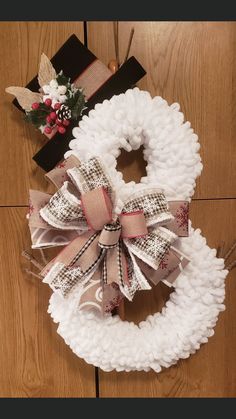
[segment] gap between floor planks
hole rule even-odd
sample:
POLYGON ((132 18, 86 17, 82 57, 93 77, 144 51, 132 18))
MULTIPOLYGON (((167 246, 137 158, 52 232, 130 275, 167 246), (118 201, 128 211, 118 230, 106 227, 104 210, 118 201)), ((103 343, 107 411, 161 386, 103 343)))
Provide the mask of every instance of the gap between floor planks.
MULTIPOLYGON (((98 398, 100 397, 99 390, 99 368, 95 367, 94 368, 95 380, 95 384, 96 398, 98 398)), ((211 201, 222 200, 227 200, 232 199, 232 200, 236 199, 236 197, 226 197, 222 198, 193 198, 192 201, 208 201, 213 200, 211 201)), ((0 205, 0 208, 26 208, 29 206, 27 205, 0 205)), ((83 23, 84 37, 84 45, 87 46, 87 21, 84 21, 83 23)))
MULTIPOLYGON (((218 197, 220 198, 193 198, 192 201, 216 201, 231 200, 235 200, 236 198, 236 197, 226 197, 222 198, 218 197)), ((0 205, 0 208, 28 208, 28 205, 0 205)))

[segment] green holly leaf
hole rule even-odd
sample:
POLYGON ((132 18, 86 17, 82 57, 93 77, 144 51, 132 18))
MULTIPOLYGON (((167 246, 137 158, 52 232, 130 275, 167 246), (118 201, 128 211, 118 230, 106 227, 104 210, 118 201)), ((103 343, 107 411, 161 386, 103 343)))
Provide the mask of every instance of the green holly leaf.
POLYGON ((85 106, 85 98, 84 94, 80 91, 78 90, 76 93, 75 103, 74 104, 71 108, 72 119, 77 120, 78 118, 81 114, 85 106))
POLYGON ((28 122, 32 124, 37 128, 38 128, 42 125, 45 125, 46 123, 46 118, 50 113, 51 112, 50 107, 46 106, 44 103, 40 103, 38 109, 32 110, 28 112, 26 112, 25 119, 28 122))
POLYGON ((59 85, 63 85, 67 87, 70 87, 71 83, 70 82, 70 78, 66 77, 63 73, 63 71, 61 71, 57 76, 56 80, 58 84, 59 85))

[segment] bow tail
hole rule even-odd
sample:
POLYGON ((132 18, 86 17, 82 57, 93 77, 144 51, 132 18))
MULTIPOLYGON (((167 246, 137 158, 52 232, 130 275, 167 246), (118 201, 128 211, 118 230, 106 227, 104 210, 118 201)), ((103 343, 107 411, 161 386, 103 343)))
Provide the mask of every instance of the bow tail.
POLYGON ((44 278, 43 282, 48 283, 53 290, 65 297, 67 296, 74 286, 80 283, 87 283, 99 265, 105 254, 105 250, 100 248, 98 245, 99 237, 98 233, 87 232, 83 235, 76 238, 60 252, 58 256, 51 261, 46 266, 41 273, 44 278))
POLYGON ((82 310, 95 310, 101 312, 102 310, 102 287, 100 273, 99 271, 96 271, 87 283, 82 285, 81 289, 81 293, 79 301, 79 309, 82 310))
POLYGON ((149 232, 148 236, 141 238, 137 238, 126 240, 126 244, 133 262, 136 275, 141 278, 140 273, 155 285, 162 280, 167 286, 172 286, 177 277, 187 265, 190 261, 186 256, 172 246, 172 244, 176 239, 176 235, 171 231, 163 227, 159 227, 149 232))
POLYGON ((100 267, 93 275, 87 283, 82 286, 81 291, 81 296, 79 302, 79 310, 87 310, 89 311, 94 310, 98 311, 103 314, 111 313, 114 308, 119 306, 120 302, 123 300, 123 296, 120 291, 118 285, 114 283, 108 284, 104 284, 102 280, 102 267, 100 267))
POLYGON ((102 283, 105 285, 111 285, 114 287, 118 287, 120 291, 128 300, 132 301, 134 295, 136 291, 144 289, 149 289, 151 288, 145 277, 138 266, 134 257, 124 245, 120 239, 117 246, 113 248, 108 250, 102 261, 102 283))
POLYGON ((124 297, 128 298, 131 302, 136 291, 143 289, 149 289, 151 288, 132 254, 127 250, 120 242, 120 246, 107 250, 99 267, 86 284, 82 284, 82 291, 79 303, 79 310, 96 310, 104 314, 111 313, 113 309, 119 306, 124 297))
POLYGON ((169 251, 165 254, 157 269, 154 269, 145 263, 139 258, 135 257, 137 263, 142 272, 145 276, 147 278, 151 281, 153 285, 157 285, 162 280, 167 286, 172 286, 178 276, 188 264, 191 261, 187 257, 179 251, 171 247, 169 251))

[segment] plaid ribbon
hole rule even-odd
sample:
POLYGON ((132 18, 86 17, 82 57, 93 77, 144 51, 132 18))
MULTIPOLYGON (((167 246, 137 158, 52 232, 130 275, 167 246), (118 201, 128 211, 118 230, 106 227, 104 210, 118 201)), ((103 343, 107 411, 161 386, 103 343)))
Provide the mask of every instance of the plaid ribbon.
POLYGON ((30 191, 30 203, 29 224, 34 248, 64 245, 63 250, 51 261, 45 267, 40 274, 55 292, 66 298, 75 286, 80 287, 80 298, 79 305, 81 309, 99 308, 103 313, 111 311, 125 297, 131 301, 137 291, 151 288, 149 281, 155 284, 161 280, 170 286, 189 261, 186 257, 172 247, 179 236, 188 236, 188 203, 184 201, 173 201, 168 203, 164 194, 161 190, 146 187, 143 191, 133 195, 125 203, 121 214, 117 215, 113 211, 117 197, 107 170, 98 158, 93 158, 84 163, 80 162, 73 155, 45 176, 58 188, 54 195, 50 195, 35 191, 30 191))

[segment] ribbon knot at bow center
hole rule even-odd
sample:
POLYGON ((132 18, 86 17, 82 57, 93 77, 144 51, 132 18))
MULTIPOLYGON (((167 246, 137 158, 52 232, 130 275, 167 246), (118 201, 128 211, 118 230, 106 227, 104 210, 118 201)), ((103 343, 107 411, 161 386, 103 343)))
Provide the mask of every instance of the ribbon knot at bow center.
POLYGON ((51 171, 45 176, 59 189, 53 196, 35 191, 30 192, 31 209, 29 223, 34 248, 45 247, 43 237, 47 236, 47 246, 65 245, 63 249, 41 272, 42 276, 52 289, 63 297, 67 297, 75 286, 80 290, 79 309, 86 309, 96 308, 103 312, 111 312, 113 308, 119 304, 123 297, 132 300, 137 290, 151 289, 150 282, 156 285, 161 280, 172 282, 190 261, 172 246, 179 236, 188 236, 188 217, 182 218, 178 215, 183 211, 188 214, 188 203, 184 201, 176 201, 168 202, 163 192, 158 189, 145 187, 138 193, 132 194, 125 203, 121 212, 118 216, 114 210, 117 197, 117 192, 108 174, 108 170, 98 158, 93 158, 81 164, 74 156, 70 156, 65 162, 51 171))

